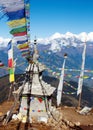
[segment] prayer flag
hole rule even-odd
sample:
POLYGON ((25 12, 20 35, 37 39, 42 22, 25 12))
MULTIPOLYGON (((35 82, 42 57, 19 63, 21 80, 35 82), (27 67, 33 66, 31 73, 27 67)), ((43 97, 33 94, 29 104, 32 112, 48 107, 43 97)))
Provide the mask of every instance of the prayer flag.
POLYGON ((86 48, 86 43, 84 43, 84 47, 82 55, 82 62, 80 75, 78 83, 77 95, 79 95, 82 91, 83 79, 82 77, 84 76, 84 72, 85 60, 86 48))
POLYGON ((2 62, 2 61, 0 61, 0 68, 5 66, 4 65, 2 62))
POLYGON ((59 83, 57 93, 57 106, 59 106, 61 102, 62 93, 63 89, 63 85, 64 75, 65 61, 67 59, 64 59, 63 65, 62 69, 59 83))
POLYGON ((13 36, 22 36, 27 35, 27 34, 26 30, 25 32, 22 32, 13 34, 13 36))
POLYGON ((10 82, 14 82, 15 78, 14 76, 14 72, 13 59, 13 53, 12 40, 8 43, 8 60, 9 74, 9 80, 10 82))
POLYGON ((26 10, 22 9, 20 10, 19 10, 11 12, 7 12, 6 14, 8 17, 9 22, 10 21, 13 20, 21 19, 25 17, 25 11, 26 10))
POLYGON ((17 20, 13 20, 6 23, 12 28, 15 27, 22 26, 26 25, 26 18, 24 18, 17 20))
POLYGON ((27 31, 27 27, 26 26, 22 26, 22 27, 12 29, 10 32, 12 34, 14 34, 27 31))

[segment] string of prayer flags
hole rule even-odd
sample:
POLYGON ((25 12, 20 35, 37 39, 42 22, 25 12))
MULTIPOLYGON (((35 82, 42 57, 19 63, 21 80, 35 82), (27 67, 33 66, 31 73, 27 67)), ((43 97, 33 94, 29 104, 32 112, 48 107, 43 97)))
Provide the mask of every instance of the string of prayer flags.
MULTIPOLYGON (((56 72, 51 69, 47 68, 47 70, 51 75, 56 77, 59 78, 60 74, 60 72, 56 72)), ((80 78, 80 77, 80 75, 75 75, 75 72, 73 76, 73 74, 64 74, 64 77, 71 78, 80 78)), ((86 79, 92 79, 92 77, 88 75, 85 75, 81 77, 81 78, 86 79)), ((90 70, 91 73, 93 70, 90 70)), ((88 70, 87 72, 89 72, 88 70)))
POLYGON ((2 9, 3 15, 4 13, 7 17, 7 23, 11 30, 10 29, 10 34, 12 34, 14 39, 15 39, 15 41, 17 44, 18 49, 19 49, 22 54, 22 56, 27 57, 30 55, 29 42, 30 44, 30 0, 11 0, 5 1, 7 0, 1 0, 0 2, 0 6, 2 9), (24 41, 23 37, 24 37, 26 41, 24 41), (26 42, 26 45, 24 45, 25 44, 26 42), (23 43, 23 46, 22 45, 23 43))
POLYGON ((63 90, 63 94, 72 95, 76 94, 76 92, 64 92, 63 90))
POLYGON ((70 87, 75 90, 77 90, 77 88, 73 86, 69 83, 68 84, 65 80, 64 83, 64 84, 69 86, 70 87))

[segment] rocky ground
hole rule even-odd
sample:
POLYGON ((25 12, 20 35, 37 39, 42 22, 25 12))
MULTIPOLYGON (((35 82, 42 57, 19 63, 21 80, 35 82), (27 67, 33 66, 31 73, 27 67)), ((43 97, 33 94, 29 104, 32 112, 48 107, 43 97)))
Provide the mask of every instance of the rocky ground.
MULTIPOLYGON (((31 124, 25 123, 23 123, 18 120, 14 121, 16 120, 9 120, 9 122, 5 125, 3 125, 3 122, 1 117, 0 120, 1 118, 0 126, 0 130, 93 130, 93 110, 92 110, 86 115, 82 115, 78 113, 76 108, 72 107, 69 107, 65 106, 63 107, 57 108, 57 110, 54 106, 53 109, 50 119, 49 119, 47 124, 38 122, 35 119, 31 124)), ((10 110, 13 105, 13 101, 7 101, 3 103, 0 106, 0 117, 5 116, 8 111, 9 110, 10 110)), ((17 107, 16 106, 13 112, 14 113, 18 112, 17 111, 17 107)), ((18 104, 17 105, 18 107, 18 104)))
MULTIPOLYGON (((65 102, 66 100, 67 104, 66 102, 62 107, 57 108, 57 110, 54 106, 50 117, 50 118, 47 123, 48 124, 37 122, 35 119, 31 124, 25 123, 23 123, 18 120, 11 120, 10 118, 9 122, 4 125, 3 124, 5 120, 4 120, 8 111, 12 108, 14 104, 13 100, 9 101, 6 100, 8 99, 9 87, 10 85, 8 81, 8 77, 7 76, 3 78, 0 78, 0 130, 93 130, 93 110, 92 110, 86 115, 82 115, 78 113, 76 107, 71 107, 71 103, 73 103, 75 101, 71 99, 71 98, 66 98, 65 102), (68 104, 68 100, 69 99, 70 99, 69 102, 68 104), (70 102, 70 107, 69 105, 70 102)), ((18 111, 18 104, 19 106, 18 102, 15 108, 12 113, 17 113, 18 111)), ((88 95, 90 96, 85 96, 88 97, 92 97, 93 93, 92 93, 88 95)), ((93 100, 89 98, 89 100, 87 101, 93 102, 93 100)), ((75 104, 77 104, 76 99, 75 102, 75 104)), ((54 81, 53 79, 53 83, 55 83, 54 81)), ((55 104, 54 102, 53 106, 55 104)), ((86 91, 87 93, 87 88, 86 91)), ((76 106, 78 105, 73 105, 76 106)), ((85 107, 85 104, 84 105, 85 107)))

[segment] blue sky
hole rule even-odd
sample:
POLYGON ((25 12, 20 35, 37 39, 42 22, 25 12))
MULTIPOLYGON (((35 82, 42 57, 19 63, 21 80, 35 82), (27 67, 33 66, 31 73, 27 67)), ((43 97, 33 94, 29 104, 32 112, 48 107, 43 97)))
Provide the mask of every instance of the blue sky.
MULTIPOLYGON (((71 32, 77 34, 81 33, 82 32, 86 32, 88 33, 93 31, 93 0, 30 0, 31 7, 31 20, 30 18, 31 24, 31 39, 33 39, 35 35, 40 38, 40 37, 43 38, 50 36, 56 32, 63 33, 63 34, 67 32, 71 32)), ((2 20, 0 20, 0 36, 7 38, 8 37, 12 37, 9 33, 9 28, 6 24, 6 20, 4 19, 2 20)))
POLYGON ((34 35, 36 34, 37 36, 42 37, 44 36, 45 37, 50 35, 56 32, 63 33, 70 32, 78 34, 78 33, 83 32, 89 32, 93 31, 93 0, 31 0, 32 5, 31 18, 32 19, 31 24, 32 31, 34 35))

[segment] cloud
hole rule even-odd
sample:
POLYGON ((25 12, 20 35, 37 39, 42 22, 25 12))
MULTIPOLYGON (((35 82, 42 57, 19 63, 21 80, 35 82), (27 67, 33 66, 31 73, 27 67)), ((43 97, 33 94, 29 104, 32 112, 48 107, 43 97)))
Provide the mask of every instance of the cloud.
POLYGON ((53 40, 54 39, 61 38, 63 35, 57 32, 53 34, 49 39, 53 40))
POLYGON ((93 32, 89 32, 91 33, 88 33, 88 41, 91 41, 92 43, 93 39, 93 32))
POLYGON ((83 32, 79 34, 78 37, 82 42, 86 42, 88 39, 88 34, 85 32, 83 32))
POLYGON ((10 40, 10 38, 6 38, 6 39, 2 37, 0 37, 0 47, 6 47, 8 43, 10 40))

